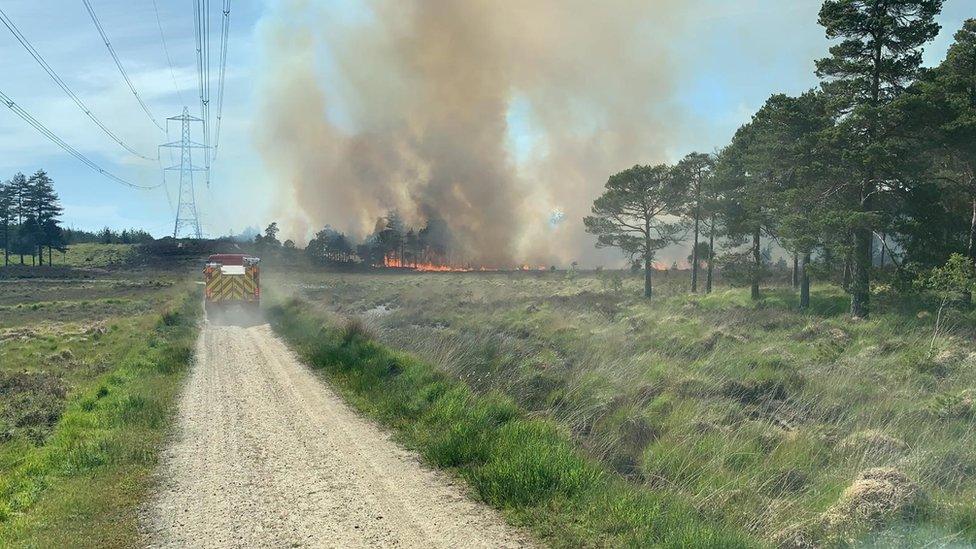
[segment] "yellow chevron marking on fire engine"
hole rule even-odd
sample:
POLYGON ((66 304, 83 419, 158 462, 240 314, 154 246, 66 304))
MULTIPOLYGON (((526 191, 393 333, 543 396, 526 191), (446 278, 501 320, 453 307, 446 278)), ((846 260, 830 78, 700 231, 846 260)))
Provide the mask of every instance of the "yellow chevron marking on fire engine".
POLYGON ((237 277, 225 276, 220 279, 214 289, 213 298, 216 300, 226 299, 235 286, 236 285, 235 278, 237 277))
POLYGON ((229 280, 220 291, 220 299, 235 298, 243 298, 243 281, 241 277, 234 276, 232 277, 225 277, 229 280))
POLYGON ((211 301, 220 301, 232 299, 245 300, 250 300, 256 292, 257 285, 253 276, 243 275, 222 275, 216 272, 208 283, 207 286, 211 301))
POLYGON ((224 300, 228 298, 228 295, 233 287, 233 282, 226 282, 223 286, 217 293, 217 300, 224 300))
POLYGON ((230 282, 230 277, 216 276, 211 282, 211 295, 216 299, 221 295, 223 291, 230 282))

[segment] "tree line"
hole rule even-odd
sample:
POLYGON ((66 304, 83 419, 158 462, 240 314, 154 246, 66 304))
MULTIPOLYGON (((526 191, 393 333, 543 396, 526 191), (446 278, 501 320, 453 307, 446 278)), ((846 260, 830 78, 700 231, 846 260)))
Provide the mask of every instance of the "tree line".
POLYGON ((63 240, 66 245, 81 243, 122 244, 144 244, 154 241, 154 237, 147 231, 140 229, 131 229, 115 230, 105 226, 103 229, 96 231, 89 231, 80 229, 66 228, 62 229, 63 240))
POLYGON ((741 269, 749 279, 753 299, 760 299, 765 266, 762 247, 773 240, 794 257, 800 307, 808 307, 811 276, 839 281, 850 294, 850 316, 864 319, 870 312, 871 283, 879 276, 889 276, 893 285, 906 287, 957 254, 976 264, 976 20, 966 20, 943 62, 932 68, 921 68, 922 48, 938 35, 942 0, 825 0, 818 21, 834 44, 815 67, 822 85, 798 96, 773 94, 718 154, 691 153, 675 165, 637 166, 611 176, 584 223, 598 239, 597 246, 618 246, 645 266, 645 296, 652 295, 651 264, 656 251, 692 237, 691 290, 699 291, 700 263, 704 264, 705 292, 710 291, 714 265, 730 272, 741 269), (715 254, 717 242, 725 251, 715 254))
POLYGON ((419 264, 451 264, 452 235, 446 222, 438 218, 431 218, 419 229, 407 227, 397 210, 391 210, 387 215, 378 219, 373 232, 355 247, 346 235, 329 226, 322 229, 309 242, 305 249, 306 254, 312 263, 337 265, 354 263, 358 261, 375 266, 384 265, 402 267, 415 267, 419 264))
POLYGON ((25 256, 30 256, 33 264, 44 265, 45 248, 50 264, 52 250, 65 251, 66 245, 63 231, 60 225, 60 218, 63 211, 53 185, 53 181, 44 170, 39 170, 29 177, 17 172, 10 180, 0 182, 0 246, 3 250, 3 261, 5 266, 9 265, 11 256, 19 256, 19 264, 25 264, 25 256))

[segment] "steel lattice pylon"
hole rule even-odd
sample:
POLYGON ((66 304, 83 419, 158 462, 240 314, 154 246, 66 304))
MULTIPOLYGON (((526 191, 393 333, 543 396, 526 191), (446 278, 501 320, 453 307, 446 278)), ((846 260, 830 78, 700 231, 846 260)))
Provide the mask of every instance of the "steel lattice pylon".
POLYGON ((178 199, 179 197, 173 236, 177 239, 182 233, 198 239, 203 237, 195 200, 194 181, 193 173, 199 171, 206 172, 207 168, 195 167, 192 162, 192 149, 205 149, 204 155, 208 155, 206 146, 191 140, 191 123, 196 122, 204 123, 202 119, 190 115, 187 107, 184 107, 182 115, 167 118, 167 132, 169 121, 179 121, 181 125, 181 140, 160 145, 160 148, 180 149, 180 164, 164 168, 164 172, 169 171, 179 171, 180 175, 178 199))

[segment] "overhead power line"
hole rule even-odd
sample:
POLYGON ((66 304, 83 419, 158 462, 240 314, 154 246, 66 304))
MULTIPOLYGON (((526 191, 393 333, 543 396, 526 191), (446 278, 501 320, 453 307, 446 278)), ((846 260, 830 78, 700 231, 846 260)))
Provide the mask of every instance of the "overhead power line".
POLYGON ((21 118, 43 135, 93 170, 110 179, 118 183, 132 188, 148 190, 158 187, 159 185, 150 186, 138 185, 121 178, 102 168, 87 157, 69 145, 45 126, 38 121, 24 109, 14 102, 4 93, 0 90, 0 101, 21 118))
POLYGON ((147 160, 154 160, 156 159, 140 153, 126 143, 97 118, 87 106, 71 89, 46 61, 21 32, 1 8, 0 11, 0 20, 27 51, 54 81, 72 100, 103 132, 124 149, 134 155, 147 160))
POLYGON ((230 15, 230 8, 231 0, 224 0, 222 15, 223 13, 220 50, 220 63, 218 91, 217 111, 213 149, 213 160, 215 160, 218 151, 222 116, 222 109, 224 94, 224 85, 226 66, 229 35, 230 15))
POLYGON ((160 36, 167 63, 169 67, 175 89, 178 95, 181 104, 185 104, 180 87, 177 80, 174 67, 168 48, 156 0, 152 0, 153 7, 160 36))
POLYGON ((206 184, 209 188, 210 149, 210 122, 209 107, 210 95, 209 91, 210 85, 210 77, 209 64, 210 52, 209 39, 210 33, 209 0, 194 0, 194 16, 199 90, 201 106, 201 118, 203 122, 203 144, 208 149, 204 156, 206 184))
POLYGON ((108 50, 130 90, 152 122, 162 131, 165 131, 162 125, 156 120, 148 106, 144 101, 135 88, 131 80, 125 70, 119 58, 107 36, 91 5, 90 0, 82 0, 93 22, 108 50))

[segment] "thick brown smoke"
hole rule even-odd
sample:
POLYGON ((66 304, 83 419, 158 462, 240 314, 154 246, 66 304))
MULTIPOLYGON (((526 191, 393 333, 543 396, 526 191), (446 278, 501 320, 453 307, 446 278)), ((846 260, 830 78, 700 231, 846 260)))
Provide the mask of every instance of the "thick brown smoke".
POLYGON ((377 217, 394 208, 415 225, 434 215, 445 219, 471 260, 494 264, 567 262, 595 258, 591 239, 584 235, 581 220, 612 171, 665 158, 662 142, 673 136, 668 37, 682 25, 680 0, 365 0, 364 16, 337 20, 331 8, 296 0, 280 6, 263 26, 269 67, 262 85, 260 150, 273 174, 290 192, 281 219, 287 231, 300 238, 328 223, 360 237, 373 229, 377 217), (551 211, 562 209, 566 220, 552 224, 551 211), (519 131, 508 127, 515 116, 519 131))

